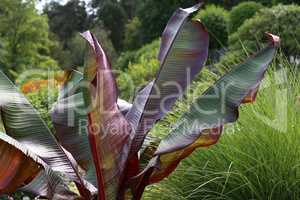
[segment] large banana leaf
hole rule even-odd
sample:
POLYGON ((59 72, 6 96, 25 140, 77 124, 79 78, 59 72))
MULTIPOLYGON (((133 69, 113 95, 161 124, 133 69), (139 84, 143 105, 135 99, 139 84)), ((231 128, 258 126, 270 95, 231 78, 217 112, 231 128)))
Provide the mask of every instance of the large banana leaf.
POLYGON ((138 93, 134 101, 132 109, 128 113, 126 117, 132 126, 133 130, 132 135, 133 139, 130 151, 130 155, 126 169, 127 173, 125 181, 130 177, 139 174, 139 166, 132 166, 138 164, 138 158, 137 154, 141 147, 148 132, 152 127, 154 123, 164 117, 166 113, 170 111, 176 100, 182 96, 185 90, 189 85, 197 74, 200 72, 206 61, 208 56, 209 36, 207 30, 200 21, 189 21, 188 19, 189 15, 198 10, 202 4, 200 3, 191 8, 183 9, 178 9, 173 15, 169 21, 162 36, 161 47, 158 57, 160 62, 160 69, 154 81, 150 82, 147 86, 138 93))
POLYGON ((12 193, 18 188, 32 181, 32 180, 39 172, 42 169, 40 164, 34 160, 38 157, 31 156, 27 151, 22 152, 18 147, 18 143, 6 135, 7 134, 0 133, 0 151, 1 155, 0 160, 0 194, 7 193, 7 194, 12 193))
POLYGON ((163 117, 172 107, 177 99, 182 96, 186 88, 191 82, 195 76, 199 73, 207 59, 208 53, 209 38, 207 30, 200 21, 187 21, 189 15, 198 10, 202 4, 200 3, 191 8, 183 9, 178 9, 173 15, 169 21, 162 36, 161 46, 159 54, 160 69, 154 81, 149 83, 146 87, 137 94, 132 108, 126 116, 128 120, 132 125, 134 139, 131 148, 130 155, 133 155, 138 152, 143 142, 147 132, 150 130, 155 122, 163 117))
POLYGON ((75 200, 84 199, 83 197, 79 196, 68 188, 67 183, 71 184, 58 174, 54 172, 49 168, 46 169, 41 171, 30 183, 23 187, 19 189, 20 191, 27 192, 34 194, 40 197, 46 197, 47 199, 54 200, 75 200))
POLYGON ((69 190, 67 186, 64 183, 61 177, 53 172, 47 164, 36 155, 26 148, 26 147, 4 133, 0 133, 0 194, 12 194, 18 189, 31 192, 36 195, 46 197, 50 199, 58 199, 53 197, 64 197, 59 199, 77 199, 80 197, 69 190), (35 188, 31 187, 35 184, 35 188))
MULTIPOLYGON (((0 94, 2 98, 0 100, 1 115, 3 126, 7 135, 13 138, 23 145, 29 150, 33 152, 53 170, 58 172, 63 173, 81 185, 85 185, 84 181, 82 180, 77 168, 71 161, 71 155, 67 155, 66 151, 60 146, 38 113, 21 93, 19 93, 17 89, 11 81, 7 78, 3 72, 0 72, 0 94)), ((88 197, 88 194, 82 194, 88 197)))
POLYGON ((132 179, 132 183, 135 187, 136 196, 139 198, 146 185, 160 181, 171 173, 179 163, 183 159, 193 152, 196 148, 209 146, 217 142, 220 136, 224 124, 236 121, 238 118, 238 107, 243 103, 254 102, 258 88, 266 70, 273 58, 279 45, 279 37, 267 33, 271 43, 264 49, 241 64, 235 67, 228 73, 219 79, 215 84, 205 91, 202 96, 195 100, 188 111, 181 116, 175 127, 166 138, 162 140, 149 164, 141 174, 132 179))
MULTIPOLYGON (((54 125, 56 131, 56 135, 61 145, 69 151, 74 157, 82 169, 86 170, 86 180, 92 183, 96 188, 97 186, 96 174, 89 142, 88 137, 87 124, 88 120, 87 111, 87 107, 84 103, 82 89, 85 86, 82 73, 77 71, 71 70, 66 72, 66 79, 63 85, 60 90, 59 95, 57 102, 53 106, 51 113, 52 121, 54 125)), ((118 107, 124 114, 128 112, 132 105, 122 99, 118 99, 118 107)))
POLYGON ((108 199, 117 199, 117 192, 123 172, 129 149, 130 140, 129 136, 130 132, 130 126, 118 107, 117 102, 117 87, 107 58, 102 48, 92 33, 88 32, 81 34, 87 41, 90 48, 85 67, 84 80, 90 84, 89 87, 84 89, 84 94, 85 104, 89 107, 88 116, 89 125, 88 130, 89 140, 96 169, 99 193, 99 199, 103 200, 108 199))

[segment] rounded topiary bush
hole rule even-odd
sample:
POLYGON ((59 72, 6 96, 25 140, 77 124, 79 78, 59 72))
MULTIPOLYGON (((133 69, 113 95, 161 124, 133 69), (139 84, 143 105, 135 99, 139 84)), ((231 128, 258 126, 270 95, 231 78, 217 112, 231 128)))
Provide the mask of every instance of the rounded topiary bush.
POLYGON ((230 33, 234 33, 243 23, 245 20, 250 18, 254 16, 258 10, 259 10, 264 7, 263 6, 262 4, 254 2, 255 1, 248 1, 250 2, 245 2, 241 3, 231 9, 229 16, 229 31, 230 33))
POLYGON ((228 30, 227 28, 229 19, 228 15, 228 11, 224 10, 223 8, 212 5, 208 5, 204 10, 200 10, 198 14, 195 17, 195 19, 199 19, 204 23, 208 30, 210 35, 210 49, 219 49, 227 45, 228 39, 228 30))
POLYGON ((246 20, 236 33, 232 34, 229 39, 230 45, 235 49, 242 49, 242 45, 252 50, 254 50, 259 47, 264 36, 264 32, 270 32, 277 35, 281 37, 281 45, 283 52, 287 55, 299 55, 300 49, 300 28, 299 24, 300 20, 300 6, 292 5, 279 5, 274 7, 260 10, 253 18, 246 20))

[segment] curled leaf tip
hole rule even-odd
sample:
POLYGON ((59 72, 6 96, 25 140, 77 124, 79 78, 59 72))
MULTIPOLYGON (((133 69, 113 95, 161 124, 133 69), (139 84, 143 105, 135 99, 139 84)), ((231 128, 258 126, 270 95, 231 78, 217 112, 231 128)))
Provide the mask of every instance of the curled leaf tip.
POLYGON ((185 11, 191 13, 196 11, 200 9, 199 8, 203 6, 204 2, 203 1, 199 1, 198 3, 191 7, 183 9, 185 11))
POLYGON ((91 38, 92 33, 88 30, 82 33, 80 33, 81 36, 85 38, 91 38))
POLYGON ((202 29, 202 31, 206 32, 208 34, 206 36, 208 37, 209 36, 208 33, 208 29, 207 28, 200 19, 194 19, 196 20, 192 20, 191 19, 192 23, 196 23, 200 25, 202 29))
POLYGON ((89 31, 82 32, 84 33, 80 33, 80 34, 91 46, 95 51, 96 46, 95 48, 95 45, 97 41, 96 41, 94 36, 93 33, 88 30, 89 31))
POLYGON ((272 43, 274 47, 279 47, 280 45, 280 41, 281 43, 280 38, 280 37, 271 33, 267 32, 265 33, 269 41, 272 43))

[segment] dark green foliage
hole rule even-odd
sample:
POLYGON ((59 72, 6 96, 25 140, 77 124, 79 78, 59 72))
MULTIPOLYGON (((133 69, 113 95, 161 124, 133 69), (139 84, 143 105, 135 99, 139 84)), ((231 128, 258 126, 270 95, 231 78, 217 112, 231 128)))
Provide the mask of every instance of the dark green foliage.
POLYGON ((184 7, 182 8, 188 7, 195 4, 198 0, 146 0, 143 2, 139 2, 139 6, 137 11, 137 15, 141 21, 142 27, 141 29, 144 43, 148 43, 160 36, 164 28, 172 14, 178 7, 184 7))
POLYGON ((125 12, 123 8, 117 3, 109 2, 105 2, 102 7, 99 7, 99 9, 97 13, 98 18, 102 21, 103 21, 104 25, 110 32, 110 37, 113 44, 116 50, 119 51, 123 48, 123 42, 125 29, 125 25, 127 21, 127 17, 125 12))
POLYGON ((262 4, 254 2, 255 1, 251 1, 247 2, 244 2, 232 8, 231 12, 230 10, 229 21, 229 31, 230 33, 234 33, 243 23, 245 20, 250 18, 254 16, 257 12, 259 10, 264 7, 262 5, 262 4))
POLYGON ((45 5, 44 12, 48 16, 51 33, 51 39, 56 42, 51 51, 51 55, 58 61, 61 68, 64 68, 76 66, 80 66, 82 63, 82 55, 83 54, 79 53, 84 51, 84 43, 79 40, 78 33, 82 32, 87 29, 90 25, 91 20, 90 20, 86 10, 86 6, 85 2, 78 0, 70 0, 65 5, 61 5, 59 2, 53 1, 45 5))
POLYGON ((125 32, 124 47, 125 49, 130 50, 135 49, 141 46, 142 42, 141 27, 141 23, 138 17, 135 17, 127 23, 125 27, 125 32))
POLYGON ((138 4, 139 4, 143 3, 137 0, 121 0, 120 3, 124 9, 127 14, 127 15, 129 19, 133 19, 133 18, 136 14, 136 10, 138 6, 138 4))
POLYGON ((230 36, 230 43, 234 49, 241 49, 241 41, 244 46, 252 50, 255 50, 261 46, 257 46, 262 39, 264 32, 271 32, 280 36, 282 44, 281 45, 283 51, 288 55, 299 55, 300 49, 299 41, 300 35, 300 29, 299 25, 300 17, 300 6, 292 5, 284 6, 279 4, 278 6, 261 10, 257 15, 252 18, 245 21, 243 25, 239 28, 237 32, 230 36))
POLYGON ((298 0, 272 0, 273 4, 281 4, 279 3, 284 4, 300 4, 300 1, 298 0))
POLYGON ((61 5, 60 3, 53 1, 48 4, 44 9, 44 13, 46 13, 49 19, 50 30, 57 35, 59 39, 63 44, 64 49, 67 44, 68 40, 72 38, 76 33, 84 31, 87 27, 88 20, 88 16, 86 10, 86 6, 84 2, 79 0, 72 0, 65 4, 66 5, 61 5))
MULTIPOLYGON (((272 6, 272 0, 259 0, 254 2, 260 3, 265 6, 272 6)), ((247 1, 248 0, 246 0, 246 1, 247 1)))
POLYGON ((125 71, 128 67, 129 63, 133 61, 131 60, 134 60, 135 56, 135 51, 125 51, 127 52, 122 52, 121 55, 120 55, 115 63, 114 68, 118 70, 122 70, 125 71))
POLYGON ((120 1, 116 0, 92 0, 91 2, 91 6, 94 8, 99 8, 105 6, 103 5, 109 2, 112 3, 117 3, 120 1))
POLYGON ((57 67, 57 63, 49 57, 52 44, 48 36, 48 25, 46 16, 39 15, 35 8, 35 4, 31 1, 11 0, 0 0, 0 37, 1 45, 0 49, 1 67, 2 70, 9 75, 9 77, 14 79, 19 73, 26 69, 34 67, 34 68, 41 67, 57 67))
MULTIPOLYGON (((52 55, 59 63, 61 68, 66 69, 64 68, 77 67, 82 67, 85 55, 85 49, 86 45, 85 42, 79 34, 76 34, 76 35, 69 39, 68 40, 65 46, 67 48, 63 48, 62 44, 57 41, 57 42, 53 49, 52 50, 52 55)), ((109 36, 109 32, 105 29, 102 23, 98 23, 92 30, 100 41, 102 46, 105 50, 106 51, 108 56, 111 61, 114 61, 117 56, 117 54, 111 41, 109 36)))
POLYGON ((207 6, 204 10, 200 10, 198 14, 194 18, 199 19, 204 23, 208 30, 210 35, 210 49, 218 49, 222 48, 226 46, 228 41, 228 28, 227 30, 228 24, 228 12, 222 8, 213 5, 207 6))

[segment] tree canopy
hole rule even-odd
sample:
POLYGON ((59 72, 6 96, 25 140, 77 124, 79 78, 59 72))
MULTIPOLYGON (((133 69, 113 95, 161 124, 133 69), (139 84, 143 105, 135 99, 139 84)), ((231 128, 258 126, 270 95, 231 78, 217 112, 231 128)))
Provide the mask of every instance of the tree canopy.
POLYGON ((34 1, 10 0, 0 0, 0 39, 1 43, 0 54, 2 68, 8 73, 11 78, 15 76, 17 72, 19 72, 27 68, 34 67, 45 67, 56 66, 56 62, 52 59, 49 56, 52 43, 49 39, 49 35, 47 17, 39 14, 35 8, 34 1))

